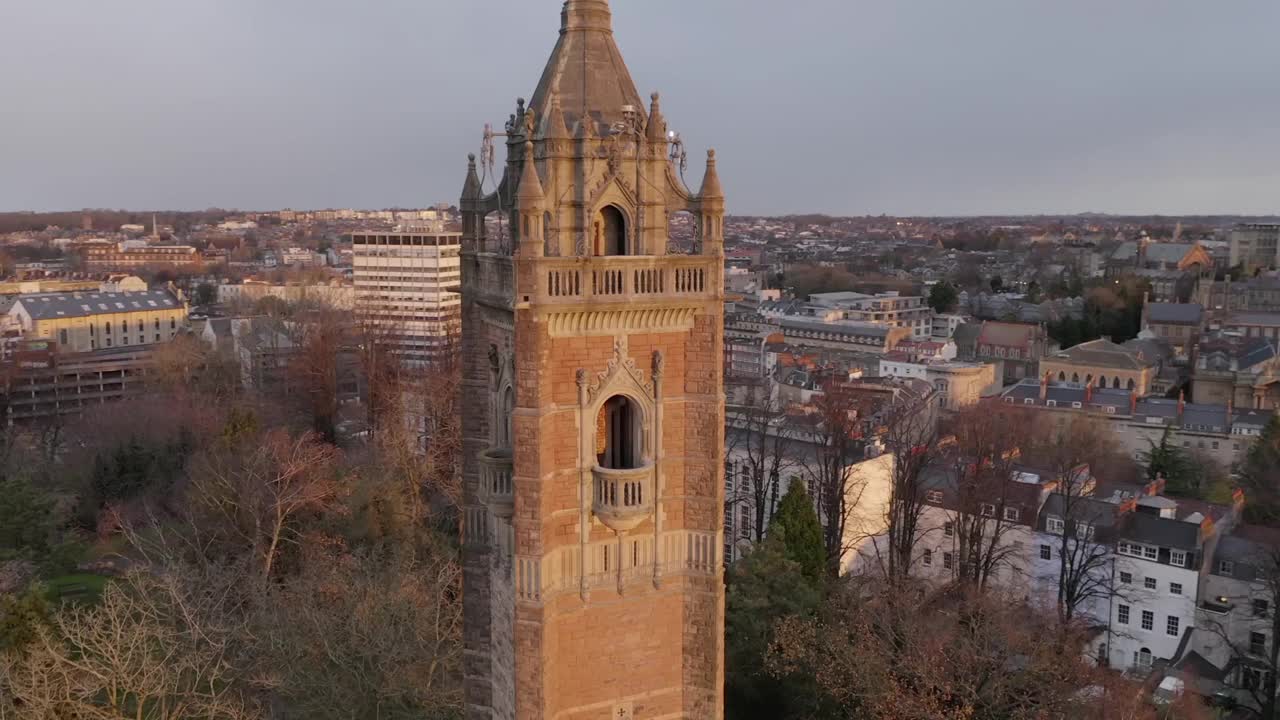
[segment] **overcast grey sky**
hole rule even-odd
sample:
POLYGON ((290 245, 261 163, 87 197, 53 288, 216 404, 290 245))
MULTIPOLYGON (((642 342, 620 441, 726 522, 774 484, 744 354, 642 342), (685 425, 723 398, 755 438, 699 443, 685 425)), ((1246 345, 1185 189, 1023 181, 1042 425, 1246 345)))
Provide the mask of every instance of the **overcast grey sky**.
MULTIPOLYGON (((688 183, 697 187, 705 147, 716 146, 731 213, 950 214, 1045 212, 1279 212, 1280 199, 1280 2, 1270 0, 613 0, 617 38, 641 92, 662 91, 666 116, 691 147, 688 183)), ((467 153, 477 150, 485 121, 500 126, 519 96, 529 96, 558 33, 560 0, 0 0, 0 209, 240 207, 245 209, 416 206, 458 199, 467 153)))

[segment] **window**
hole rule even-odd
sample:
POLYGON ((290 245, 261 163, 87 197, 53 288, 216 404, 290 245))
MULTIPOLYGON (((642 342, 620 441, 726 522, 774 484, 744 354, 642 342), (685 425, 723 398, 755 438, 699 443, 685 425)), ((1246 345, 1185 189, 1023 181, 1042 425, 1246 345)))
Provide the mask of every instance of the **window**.
POLYGON ((751 515, 750 508, 743 506, 739 508, 739 536, 743 539, 750 539, 751 531, 751 515))
POLYGON ((1012 522, 1017 522, 1020 517, 1020 512, 1018 508, 1006 507, 1004 510, 1004 520, 1012 522))
POLYGON ((1076 523, 1076 531, 1077 537, 1083 536, 1085 540, 1090 541, 1094 540, 1095 530, 1095 526, 1089 524, 1076 523))
POLYGON ((1175 616, 1168 616, 1166 626, 1166 634, 1172 637, 1176 637, 1179 635, 1180 625, 1180 619, 1175 616))
POLYGON ((601 209, 596 218, 595 232, 597 249, 595 255, 617 256, 627 255, 627 235, 626 220, 620 209, 612 205, 608 205, 601 209))
POLYGON ((1249 652, 1256 655, 1266 655, 1266 634, 1258 632, 1250 632, 1249 641, 1249 652))
POLYGON ((59 332, 59 343, 64 346, 68 345, 68 331, 65 329, 61 329, 59 332))
POLYGON ((1132 574, 1128 572, 1120 572, 1119 574, 1120 582, 1123 584, 1132 584, 1132 574))
POLYGON ((616 395, 604 403, 598 417, 596 447, 598 463, 604 469, 634 469, 642 466, 641 440, 642 436, 642 421, 638 406, 626 396, 616 395))
POLYGON ((1255 599, 1252 601, 1253 615, 1257 617, 1266 617, 1269 609, 1269 602, 1264 599, 1255 599))
POLYGON ((1180 567, 1186 567, 1186 552, 1173 550, 1170 553, 1170 563, 1175 566, 1180 567))
POLYGON ((943 498, 942 492, 938 490, 931 490, 926 493, 926 500, 931 503, 941 503, 943 498))
POLYGON ((954 522, 946 522, 943 529, 945 537, 954 537, 955 531, 954 522))
POLYGON ((1158 560, 1158 549, 1150 546, 1142 546, 1142 555, 1144 559, 1153 560, 1158 560))
POLYGON ((995 517, 995 506, 991 504, 985 503, 980 504, 980 512, 982 516, 987 517, 995 517))
POLYGON ((1141 618, 1141 628, 1146 631, 1151 631, 1154 626, 1154 612, 1143 610, 1141 618))
POLYGON ((953 569, 954 565, 954 557, 952 553, 948 552, 943 552, 943 565, 945 569, 953 569))
POLYGON ((1142 648, 1141 650, 1134 653, 1134 659, 1136 667, 1147 669, 1151 668, 1153 661, 1153 655, 1149 648, 1142 648))
POLYGON ((1221 575, 1232 576, 1234 573, 1234 563, 1230 561, 1220 561, 1218 564, 1218 573, 1221 575))
POLYGON ((1055 517, 1049 517, 1046 521, 1046 528, 1049 533, 1060 534, 1065 530, 1065 524, 1062 519, 1055 517))
POLYGON ((1123 625, 1128 625, 1130 621, 1130 606, 1123 604, 1118 605, 1117 620, 1118 624, 1123 625))
POLYGON ((927 549, 923 551, 922 561, 923 565, 928 566, 932 566, 932 551, 927 549))
POLYGON ((1183 595, 1183 587, 1181 583, 1170 583, 1170 593, 1174 595, 1183 595))
POLYGON ((1052 560, 1052 548, 1048 545, 1043 544, 1039 546, 1039 554, 1041 560, 1052 560))
POLYGON ((1155 578, 1150 577, 1146 577, 1144 580, 1144 585, 1145 589, 1150 590, 1157 590, 1157 582, 1155 578))

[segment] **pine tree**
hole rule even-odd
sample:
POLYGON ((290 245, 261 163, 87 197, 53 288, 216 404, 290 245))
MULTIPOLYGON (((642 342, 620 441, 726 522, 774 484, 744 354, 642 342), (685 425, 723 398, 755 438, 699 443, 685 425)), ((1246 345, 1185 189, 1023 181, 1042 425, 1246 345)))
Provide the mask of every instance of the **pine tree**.
POLYGON ((787 530, 774 522, 764 542, 757 545, 748 555, 731 566, 727 577, 726 610, 726 673, 725 684, 726 718, 730 720, 775 720, 806 717, 805 711, 815 698, 807 678, 775 678, 766 665, 766 658, 778 623, 786 618, 811 616, 820 605, 822 594, 816 582, 803 572, 799 564, 788 557, 787 530))
POLYGON ((770 536, 776 533, 782 537, 783 551, 787 558, 796 563, 805 577, 814 582, 820 582, 824 576, 827 564, 822 528, 813 504, 802 481, 792 480, 769 527, 770 536))

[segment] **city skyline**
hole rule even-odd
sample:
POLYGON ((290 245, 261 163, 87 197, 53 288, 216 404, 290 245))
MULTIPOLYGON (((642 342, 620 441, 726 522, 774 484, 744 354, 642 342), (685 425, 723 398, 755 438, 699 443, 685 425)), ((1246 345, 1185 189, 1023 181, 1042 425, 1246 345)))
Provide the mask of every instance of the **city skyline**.
MULTIPOLYGON (((734 214, 957 215, 1105 212, 1120 214, 1275 214, 1280 130, 1272 126, 1280 99, 1268 90, 1280 69, 1265 32, 1280 19, 1280 7, 1261 1, 1240 2, 1232 15, 1198 3, 1130 2, 1119 8, 1095 0, 1052 9, 988 0, 958 8, 934 1, 911 4, 797 0, 784 17, 764 0, 735 1, 731 16, 719 0, 686 7, 672 0, 615 4, 619 45, 648 91, 661 91, 666 113, 689 146, 688 185, 701 181, 701 154, 714 139, 734 214), (714 16, 724 16, 719 37, 705 36, 714 16), (697 63, 709 73, 687 73, 697 63)), ((240 0, 177 7, 151 0, 108 9, 81 0, 0 9, 14 40, 0 49, 0 81, 19 100, 0 110, 0 211, 115 207, 192 209, 218 205, 243 209, 420 206, 457 198, 459 170, 480 144, 479 116, 500 128, 518 97, 533 94, 525 70, 543 63, 558 1, 438 4, 382 3, 357 9, 331 2, 256 4, 240 0), (485 22, 496 11, 525 22, 485 22), (486 26, 479 38, 455 30, 486 26)))

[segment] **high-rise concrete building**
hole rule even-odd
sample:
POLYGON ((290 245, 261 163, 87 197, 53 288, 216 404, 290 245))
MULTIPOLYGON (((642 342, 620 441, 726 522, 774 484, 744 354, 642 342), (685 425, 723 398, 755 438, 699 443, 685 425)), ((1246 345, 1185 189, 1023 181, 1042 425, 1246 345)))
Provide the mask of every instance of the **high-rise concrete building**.
POLYGON ((402 361, 411 366, 419 366, 440 358, 456 341, 460 326, 460 296, 457 291, 460 280, 460 235, 456 233, 410 233, 379 232, 353 234, 353 269, 356 312, 374 327, 380 341, 389 346, 402 361))
POLYGON ((680 156, 678 138, 669 132, 656 93, 645 106, 615 45, 609 4, 604 0, 567 0, 558 41, 527 107, 520 100, 505 133, 506 161, 494 190, 486 195, 473 157, 460 202, 463 219, 464 566, 466 715, 469 719, 566 720, 717 719, 723 717, 724 398, 723 393, 723 195, 711 152, 700 190, 686 188, 671 158, 680 156), (688 210, 698 221, 692 254, 669 254, 669 214, 688 210), (498 212, 512 231, 510 239, 488 235, 484 218, 498 212))

